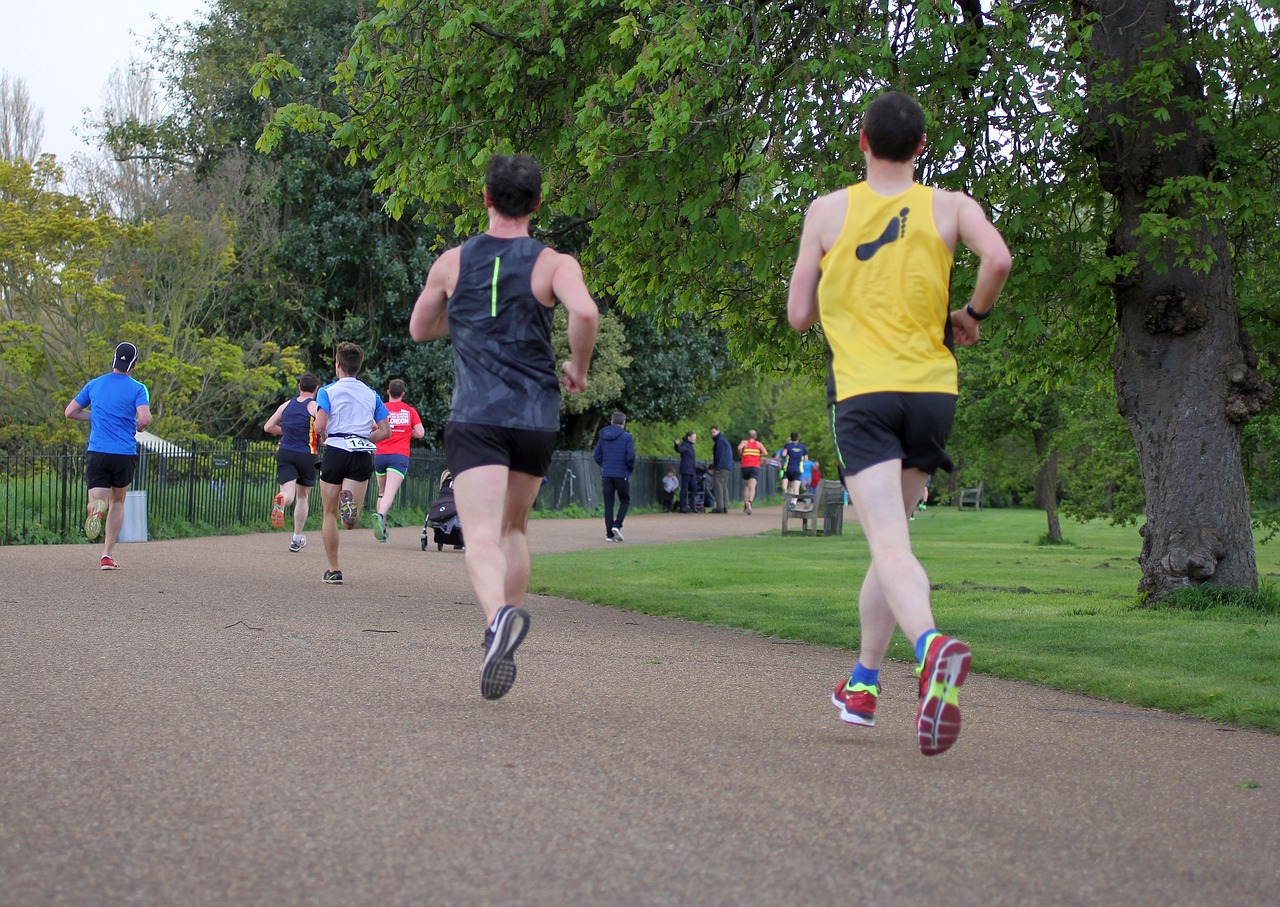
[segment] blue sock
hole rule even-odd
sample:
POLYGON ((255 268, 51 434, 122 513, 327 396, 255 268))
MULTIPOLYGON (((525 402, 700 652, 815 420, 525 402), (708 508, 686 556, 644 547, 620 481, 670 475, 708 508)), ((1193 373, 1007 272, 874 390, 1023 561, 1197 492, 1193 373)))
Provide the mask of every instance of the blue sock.
POLYGON ((928 646, 934 636, 938 635, 936 628, 932 628, 922 633, 915 643, 915 652, 918 662, 923 663, 927 652, 928 646))
POLYGON ((850 686, 861 684, 874 687, 878 685, 879 669, 874 670, 864 667, 859 660, 855 665, 852 671, 849 681, 850 686))

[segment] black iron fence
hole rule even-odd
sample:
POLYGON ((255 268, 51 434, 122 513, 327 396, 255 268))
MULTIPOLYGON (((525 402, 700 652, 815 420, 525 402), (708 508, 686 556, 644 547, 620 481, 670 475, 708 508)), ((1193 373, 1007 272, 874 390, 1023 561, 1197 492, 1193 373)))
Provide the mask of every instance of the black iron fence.
MULTIPOLYGON (((157 538, 210 534, 266 524, 277 487, 274 443, 264 442, 188 448, 164 453, 140 448, 137 474, 131 490, 137 492, 126 506, 126 521, 131 506, 145 506, 145 524, 150 537, 157 538)), ((0 449, 0 545, 69 542, 82 538, 86 500, 84 447, 27 445, 0 449)), ((600 470, 586 451, 557 451, 534 509, 555 512, 575 506, 592 513, 602 506, 600 470)), ((423 512, 438 493, 440 475, 446 466, 443 451, 413 450, 409 474, 397 497, 393 511, 423 512)), ((640 458, 632 478, 632 505, 640 508, 661 500, 661 480, 675 459, 640 458)), ((766 469, 758 494, 763 498, 776 493, 776 475, 766 469)), ((730 483, 731 500, 741 500, 741 478, 736 468, 730 483)), ((371 480, 366 507, 376 499, 376 483, 371 480)), ((319 500, 313 502, 312 512, 319 515, 319 500)))

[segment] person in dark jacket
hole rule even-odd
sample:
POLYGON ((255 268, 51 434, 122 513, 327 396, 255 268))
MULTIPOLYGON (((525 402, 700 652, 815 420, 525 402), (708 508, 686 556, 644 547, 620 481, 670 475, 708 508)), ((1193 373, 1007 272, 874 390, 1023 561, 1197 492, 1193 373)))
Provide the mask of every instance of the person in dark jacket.
POLYGON ((681 482, 680 513, 693 513, 693 499, 696 477, 696 455, 694 446, 697 439, 696 432, 691 431, 686 434, 682 440, 675 442, 674 448, 680 455, 679 471, 681 482))
POLYGON ((734 466, 733 450, 727 438, 717 426, 712 426, 713 447, 712 460, 709 471, 713 479, 716 506, 713 513, 727 513, 727 506, 729 498, 729 479, 734 466))
POLYGON ((611 417, 611 424, 602 430, 593 454, 594 461, 601 467, 606 541, 623 542, 622 526, 631 501, 629 481, 635 465, 636 454, 633 436, 625 428, 626 416, 621 412, 614 412, 611 417), (614 519, 614 503, 615 493, 619 504, 616 521, 614 519))

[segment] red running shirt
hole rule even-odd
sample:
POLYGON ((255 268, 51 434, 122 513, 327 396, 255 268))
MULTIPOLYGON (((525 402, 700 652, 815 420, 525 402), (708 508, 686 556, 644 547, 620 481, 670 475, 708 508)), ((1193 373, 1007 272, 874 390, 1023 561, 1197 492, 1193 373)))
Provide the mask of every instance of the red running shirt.
POLYGON ((401 401, 389 401, 385 404, 389 414, 389 423, 392 433, 390 438, 377 444, 377 454, 396 454, 406 456, 410 456, 410 442, 412 438, 414 426, 422 424, 418 413, 413 407, 401 401))

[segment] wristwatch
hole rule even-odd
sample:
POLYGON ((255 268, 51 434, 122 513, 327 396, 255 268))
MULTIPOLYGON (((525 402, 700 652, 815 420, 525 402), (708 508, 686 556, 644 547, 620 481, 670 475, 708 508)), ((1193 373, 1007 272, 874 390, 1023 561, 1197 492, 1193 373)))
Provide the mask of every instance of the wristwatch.
POLYGON ((968 314, 976 321, 980 322, 990 317, 992 313, 990 309, 985 312, 980 313, 973 308, 971 304, 966 304, 965 309, 968 314))

